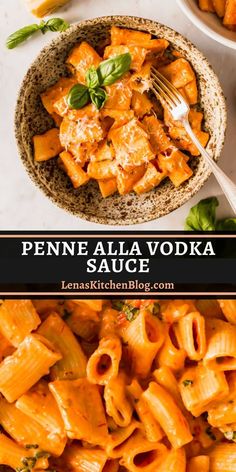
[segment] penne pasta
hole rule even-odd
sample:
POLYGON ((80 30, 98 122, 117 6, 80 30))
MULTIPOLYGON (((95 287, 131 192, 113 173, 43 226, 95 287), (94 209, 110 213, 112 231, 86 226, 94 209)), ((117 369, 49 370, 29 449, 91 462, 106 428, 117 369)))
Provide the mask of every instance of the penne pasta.
POLYGON ((203 365, 199 365, 199 366, 186 369, 179 382, 179 387, 183 402, 187 410, 191 412, 194 416, 198 416, 208 409, 213 401, 218 401, 227 396, 229 392, 229 387, 223 372, 211 370, 203 365))
POLYGON ((65 434, 64 424, 58 407, 56 402, 52 394, 49 389, 46 381, 42 380, 38 383, 16 401, 16 407, 26 415, 35 420, 44 428, 49 431, 52 435, 59 436, 59 438, 64 439, 66 435, 65 434))
POLYGON ((4 313, 0 323, 0 469, 19 472, 225 472, 236 472, 236 369, 233 365, 236 361, 236 327, 233 321, 234 308, 232 303, 223 305, 213 300, 151 300, 147 299, 97 300, 56 300, 40 300, 10 301, 13 305, 0 301, 0 312, 4 313), (22 323, 18 334, 8 320, 22 313, 22 323), (1 321, 5 327, 6 319, 10 335, 4 336, 1 321), (34 326, 32 320, 38 320, 34 326))
POLYGON ((233 324, 236 324, 236 300, 218 300, 219 304, 220 307, 227 321, 228 321, 233 324))
POLYGON ((8 466, 15 470, 21 470, 25 467, 24 465, 25 459, 32 466, 31 470, 37 470, 42 469, 44 470, 48 468, 48 462, 47 458, 42 458, 36 459, 35 455, 37 454, 37 449, 30 450, 24 448, 15 442, 7 436, 1 432, 0 437, 0 465, 8 466))
POLYGON ((165 338, 164 343, 156 357, 156 363, 160 366, 166 366, 170 368, 173 372, 179 371, 183 369, 186 356, 186 351, 180 347, 175 336, 174 330, 171 326, 165 338))
POLYGON ((137 318, 130 322, 126 329, 123 330, 122 335, 124 342, 128 343, 130 353, 132 360, 132 370, 137 376, 146 377, 150 371, 153 361, 164 341, 164 333, 161 321, 155 317, 147 310, 141 310, 137 318), (145 350, 145 356, 143 354, 145 350))
POLYGON ((138 431, 139 432, 134 433, 127 443, 126 448, 123 452, 122 459, 120 460, 120 464, 127 468, 131 472, 137 472, 142 471, 146 472, 151 471, 158 470, 158 469, 166 454, 167 449, 165 445, 159 442, 155 443, 151 443, 145 439, 142 433, 138 431))
POLYGON ((59 380, 55 381, 49 384, 49 387, 57 403, 64 422, 65 429, 69 438, 74 439, 81 439, 95 445, 105 446, 108 436, 107 423, 101 397, 97 386, 89 383, 87 379, 73 380, 75 381, 59 380))
POLYGON ((179 448, 188 443, 192 440, 192 435, 190 431, 189 426, 186 420, 181 411, 176 404, 169 393, 162 387, 154 382, 150 382, 148 389, 141 395, 146 401, 151 411, 158 422, 161 426, 163 430, 166 434, 171 444, 175 448, 179 448))
POLYGON ((156 382, 167 390, 171 395, 174 400, 181 410, 184 408, 177 381, 173 373, 170 368, 166 366, 163 366, 158 369, 157 369, 153 372, 153 376, 156 382))
POLYGON ((50 367, 60 360, 61 356, 47 340, 41 336, 37 335, 28 335, 13 354, 2 361, 0 365, 0 391, 9 402, 13 402, 16 400, 30 388, 43 376, 49 373, 50 367))
POLYGON ((51 376, 52 380, 57 379, 63 380, 64 379, 71 379, 71 380, 84 377, 86 373, 86 369, 87 359, 81 348, 79 343, 68 326, 57 313, 51 313, 45 321, 41 325, 38 331, 38 333, 51 342, 57 351, 61 353, 62 357, 51 369, 51 376))
POLYGON ((220 444, 216 446, 215 447, 209 454, 210 460, 210 472, 235 472, 236 470, 236 444, 232 443, 230 444, 220 444))
POLYGON ((122 351, 120 338, 113 336, 112 337, 102 338, 99 343, 99 345, 88 361, 87 366, 87 376, 89 381, 94 384, 103 385, 107 384, 111 379, 115 378, 118 374, 119 367, 122 351))
POLYGON ((122 457, 127 447, 128 440, 140 429, 142 429, 142 425, 137 421, 136 420, 132 420, 130 424, 126 427, 122 428, 117 428, 113 431, 111 431, 107 444, 105 449, 108 456, 114 459, 116 459, 122 457))
POLYGON ((66 437, 62 438, 58 435, 53 433, 42 426, 37 421, 18 409, 14 403, 8 403, 3 397, 0 401, 0 423, 4 429, 16 442, 25 447, 32 442, 33 437, 35 442, 42 451, 46 451, 51 454, 60 456, 63 452, 66 442, 66 437))
POLYGON ((204 455, 193 457, 190 459, 189 460, 187 468, 187 472, 209 472, 210 464, 210 460, 209 456, 204 455))
POLYGON ((203 316, 199 312, 195 311, 186 315, 179 320, 177 326, 177 330, 180 347, 185 350, 189 359, 197 361, 201 360, 204 356, 206 352, 206 343, 205 324, 205 320, 203 316))
POLYGON ((228 384, 229 388, 229 392, 226 398, 221 401, 219 401, 208 410, 208 422, 213 426, 218 428, 223 427, 228 424, 236 422, 236 372, 231 372, 227 377, 228 384))
POLYGON ((31 301, 29 300, 5 300, 0 306, 0 331, 3 335, 14 347, 18 347, 19 344, 23 341, 25 337, 38 327, 40 323, 40 319, 31 301))
POLYGON ((129 425, 131 421, 133 410, 130 402, 127 397, 126 392, 126 379, 124 373, 120 372, 116 377, 112 379, 105 385, 104 392, 104 397, 106 409, 107 414, 112 417, 115 422, 118 426, 124 427, 129 425))
POLYGON ((205 365, 212 369, 220 370, 224 371, 236 369, 236 326, 230 324, 224 321, 216 319, 212 319, 211 321, 207 323, 207 348, 205 356, 203 361, 205 365))
POLYGON ((115 460, 110 460, 107 455, 105 451, 98 448, 89 449, 74 444, 66 451, 63 457, 67 468, 70 470, 84 472, 118 472, 119 466, 119 462, 115 460))
POLYGON ((146 435, 147 440, 151 442, 155 442, 159 441, 164 437, 164 433, 159 424, 154 417, 148 406, 146 401, 142 397, 143 390, 136 379, 133 379, 132 383, 128 387, 127 385, 127 390, 129 394, 134 407, 141 423, 144 429, 145 437, 146 435))
POLYGON ((170 451, 166 456, 165 460, 162 463, 158 470, 158 472, 185 472, 186 470, 186 456, 185 452, 183 448, 181 448, 176 450, 174 449, 170 450, 170 451))

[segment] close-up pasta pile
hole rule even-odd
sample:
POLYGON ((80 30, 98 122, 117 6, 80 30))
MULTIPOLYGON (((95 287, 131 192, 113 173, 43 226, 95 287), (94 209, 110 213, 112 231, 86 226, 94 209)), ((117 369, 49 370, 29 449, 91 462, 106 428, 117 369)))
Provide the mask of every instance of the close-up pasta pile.
POLYGON ((85 184, 91 179, 97 180, 101 194, 105 198, 117 192, 122 196, 132 191, 140 194, 150 191, 168 177, 176 188, 191 177, 193 172, 188 162, 190 158, 200 154, 180 122, 174 122, 169 112, 163 108, 160 102, 151 91, 151 70, 154 65, 181 93, 190 107, 189 119, 191 127, 204 148, 209 140, 209 135, 203 127, 204 116, 199 104, 198 86, 195 72, 189 61, 172 48, 166 39, 152 38, 151 34, 112 26, 109 43, 101 44, 97 52, 86 40, 74 47, 65 61, 71 76, 61 78, 40 95, 43 105, 54 121, 54 127, 39 135, 33 137, 35 162, 42 162, 58 156, 58 164, 68 175, 75 189, 85 184))
POLYGON ((225 27, 232 31, 236 31, 236 4, 235 0, 198 0, 198 4, 200 9, 207 12, 216 14, 222 22, 225 27))
POLYGON ((58 472, 139 472, 232 472, 236 470, 236 300, 8 300, 4 300, 0 307, 0 426, 0 464, 17 472, 43 471, 58 472))

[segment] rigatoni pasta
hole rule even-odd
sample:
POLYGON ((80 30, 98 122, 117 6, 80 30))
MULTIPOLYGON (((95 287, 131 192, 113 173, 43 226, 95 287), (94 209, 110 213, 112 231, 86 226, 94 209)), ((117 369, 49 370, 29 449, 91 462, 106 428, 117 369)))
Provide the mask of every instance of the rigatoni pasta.
POLYGON ((196 108, 199 103, 198 85, 195 72, 191 64, 183 55, 183 51, 175 51, 169 41, 163 38, 153 38, 149 33, 127 29, 112 25, 108 42, 99 46, 99 53, 86 41, 75 44, 65 62, 68 77, 59 78, 54 84, 41 93, 42 104, 54 122, 54 127, 43 134, 33 136, 34 156, 37 163, 57 157, 59 166, 68 176, 75 189, 87 184, 92 179, 96 180, 103 198, 107 198, 117 192, 122 196, 133 191, 138 195, 151 191, 167 178, 177 187, 190 178, 194 174, 188 162, 190 156, 198 156, 199 152, 179 122, 173 122, 151 90, 151 66, 156 67, 173 85, 177 87, 190 107, 190 126, 205 148, 210 136, 203 128, 202 122, 204 117, 203 112, 196 108), (106 81, 99 71, 103 62, 108 73, 113 61, 112 80, 106 81), (77 88, 84 90, 82 100, 74 102, 70 100, 77 88), (128 67, 122 65, 122 58, 128 57, 129 62, 128 67), (98 77, 96 81, 91 80, 92 72, 98 77), (118 60, 118 66, 113 64, 118 60), (106 66, 108 60, 110 68, 106 66))
POLYGON ((19 472, 170 472, 236 472, 236 379, 235 356, 236 334, 234 320, 234 301, 174 300, 129 300, 8 300, 1 303, 0 331, 0 464, 19 472))

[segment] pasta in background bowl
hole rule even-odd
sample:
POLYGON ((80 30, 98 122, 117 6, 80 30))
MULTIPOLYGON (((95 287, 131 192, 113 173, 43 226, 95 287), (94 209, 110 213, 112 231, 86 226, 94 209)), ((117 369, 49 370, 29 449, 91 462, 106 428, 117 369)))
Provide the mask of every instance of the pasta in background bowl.
POLYGON ((230 300, 77 300, 42 300, 4 300, 0 306, 0 438, 0 470, 5 471, 9 467, 17 472, 41 471, 70 472, 197 472, 236 472, 236 300, 230 300))
MULTIPOLYGON (((90 180, 86 185, 73 189, 69 179, 58 167, 57 163, 54 158, 44 162, 34 162, 32 139, 34 135, 41 135, 53 127, 53 120, 43 108, 40 95, 67 73, 65 62, 73 46, 85 41, 96 49, 109 42, 111 27, 115 26, 151 33, 153 37, 167 40, 179 56, 188 60, 197 77, 200 105, 204 115, 204 126, 210 136, 207 148, 214 158, 218 159, 223 146, 226 123, 225 101, 217 78, 203 55, 187 40, 169 28, 149 20, 132 17, 105 17, 86 21, 72 27, 60 36, 44 49, 29 70, 22 84, 17 105, 16 116, 16 135, 21 157, 30 175, 36 184, 56 203, 73 214, 98 223, 119 225, 140 223, 163 216, 183 204, 200 189, 209 176, 210 172, 205 162, 199 157, 194 157, 190 163, 192 177, 177 188, 170 182, 165 180, 157 187, 149 192, 138 195, 132 193, 125 195, 114 194, 106 199, 102 199, 97 183, 90 180)), ((68 165, 68 155, 63 155, 64 164, 68 165)), ((62 150, 58 146, 58 153, 62 150)))
POLYGON ((177 0, 180 7, 185 15, 202 31, 207 35, 216 41, 224 45, 233 49, 236 49, 236 31, 231 31, 226 28, 222 23, 221 19, 219 19, 215 13, 207 13, 200 10, 198 4, 198 0, 177 0))

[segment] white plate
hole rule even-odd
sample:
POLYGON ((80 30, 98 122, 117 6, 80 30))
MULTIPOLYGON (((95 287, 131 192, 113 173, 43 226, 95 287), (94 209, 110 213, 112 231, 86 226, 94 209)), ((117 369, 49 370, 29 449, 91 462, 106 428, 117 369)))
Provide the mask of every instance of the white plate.
POLYGON ((207 35, 218 42, 226 46, 231 48, 236 49, 236 32, 231 31, 224 27, 217 15, 213 13, 209 13, 201 11, 198 6, 196 0, 177 0, 180 7, 186 16, 202 31, 207 35))

